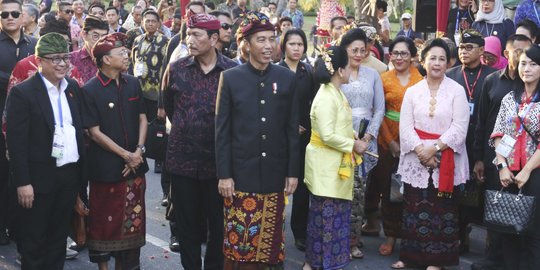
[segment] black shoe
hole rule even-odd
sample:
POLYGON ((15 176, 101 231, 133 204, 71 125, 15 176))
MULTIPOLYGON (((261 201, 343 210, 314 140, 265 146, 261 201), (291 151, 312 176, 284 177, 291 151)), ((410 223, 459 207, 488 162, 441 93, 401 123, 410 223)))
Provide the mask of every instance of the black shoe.
POLYGON ((164 194, 162 199, 161 204, 163 207, 167 207, 169 203, 168 199, 168 195, 166 194, 164 194))
POLYGON ((155 173, 159 174, 162 173, 162 162, 160 161, 155 161, 154 172, 155 173))
POLYGON ((170 239, 169 247, 172 252, 179 252, 180 250, 179 242, 177 240, 175 236, 171 236, 170 239))
POLYGON ((303 252, 305 252, 306 248, 305 240, 303 239, 295 239, 295 247, 299 250, 303 252))
POLYGON ((3 231, 0 231, 0 245, 9 245, 10 241, 8 236, 5 230, 1 230, 3 231))

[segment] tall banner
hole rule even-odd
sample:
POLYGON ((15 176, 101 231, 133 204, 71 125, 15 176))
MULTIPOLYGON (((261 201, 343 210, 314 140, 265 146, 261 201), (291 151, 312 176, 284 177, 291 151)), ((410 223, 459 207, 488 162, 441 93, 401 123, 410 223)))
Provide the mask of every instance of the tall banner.
POLYGON ((450 0, 437 0, 437 17, 436 28, 437 30, 436 35, 437 37, 441 37, 445 35, 446 30, 448 22, 448 18, 450 7, 450 0))

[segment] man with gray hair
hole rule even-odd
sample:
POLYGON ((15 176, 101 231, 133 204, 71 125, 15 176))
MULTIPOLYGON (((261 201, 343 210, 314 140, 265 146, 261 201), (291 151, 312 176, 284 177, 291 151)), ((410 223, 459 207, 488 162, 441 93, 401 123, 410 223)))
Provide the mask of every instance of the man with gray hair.
POLYGON ((23 19, 23 24, 24 33, 35 38, 39 38, 39 34, 40 28, 37 23, 39 18, 39 10, 36 5, 32 4, 24 4, 23 7, 23 13, 22 11, 23 19))

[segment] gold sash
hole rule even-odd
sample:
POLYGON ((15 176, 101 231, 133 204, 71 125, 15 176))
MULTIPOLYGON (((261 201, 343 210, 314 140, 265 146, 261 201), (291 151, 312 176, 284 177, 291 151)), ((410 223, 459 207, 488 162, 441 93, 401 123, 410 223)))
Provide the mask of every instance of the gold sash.
MULTIPOLYGON (((362 157, 353 152, 351 153, 343 153, 341 163, 338 172, 339 176, 341 180, 345 180, 350 179, 354 172, 354 167, 360 165, 362 162, 362 157)), ((318 133, 313 130, 311 131, 310 144, 318 147, 331 149, 335 150, 335 149, 325 144, 320 137, 318 133)))

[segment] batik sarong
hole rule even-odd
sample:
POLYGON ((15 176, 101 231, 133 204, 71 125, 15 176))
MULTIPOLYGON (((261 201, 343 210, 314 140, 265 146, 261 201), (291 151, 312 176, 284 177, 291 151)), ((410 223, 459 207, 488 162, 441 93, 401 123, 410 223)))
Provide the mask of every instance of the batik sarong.
POLYGON ((438 189, 435 188, 430 180, 427 188, 415 188, 408 184, 404 184, 404 196, 403 225, 400 253, 400 258, 406 265, 415 266, 450 266, 459 264, 458 207, 459 199, 458 188, 455 188, 451 198, 444 197, 437 197, 438 189))
POLYGON ((144 246, 145 242, 145 197, 146 182, 144 176, 115 183, 110 183, 90 182, 88 228, 88 249, 98 251, 119 251, 137 248, 144 246))
POLYGON ((283 192, 266 194, 251 193, 247 193, 235 191, 235 194, 232 200, 225 199, 224 204, 224 212, 225 216, 224 227, 224 254, 227 259, 238 262, 253 263, 261 263, 273 265, 282 264, 284 259, 284 246, 285 198, 283 192))
POLYGON ((351 201, 347 200, 323 197, 312 195, 310 197, 310 207, 308 217, 308 224, 306 244, 306 261, 313 268, 319 268, 327 270, 340 269, 347 265, 350 261, 350 238, 349 233, 350 227, 351 205, 351 201))

